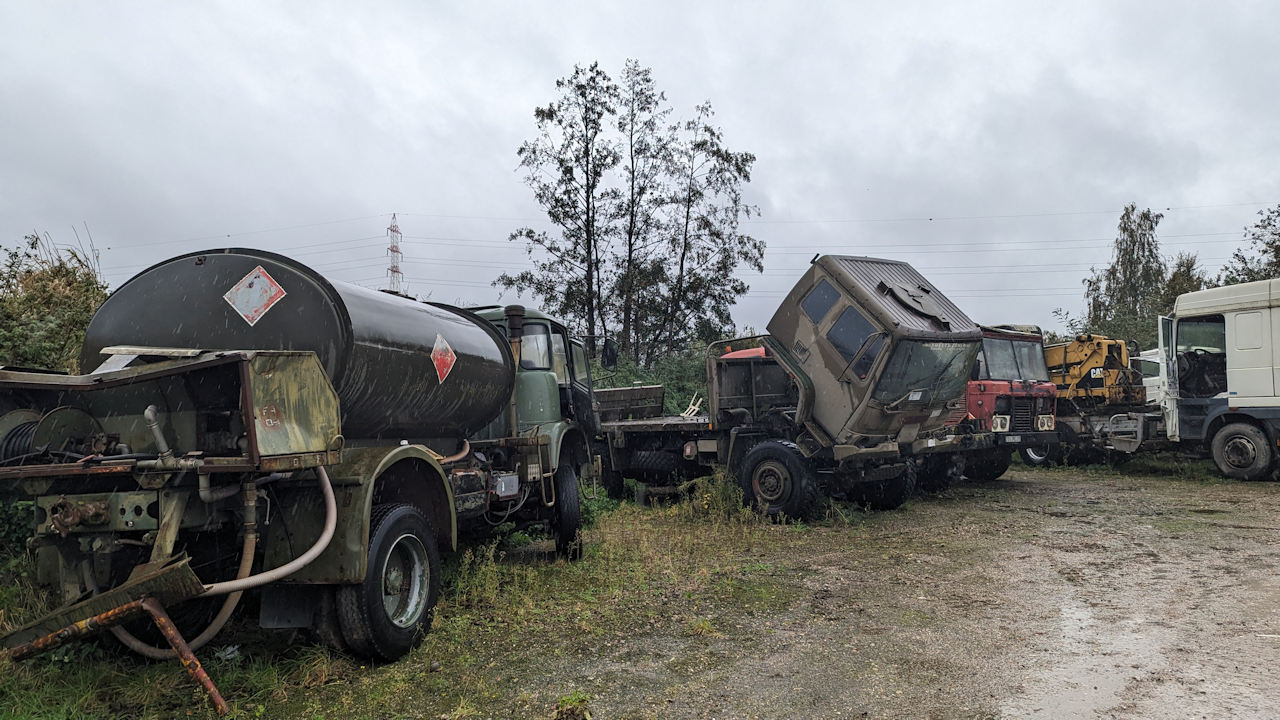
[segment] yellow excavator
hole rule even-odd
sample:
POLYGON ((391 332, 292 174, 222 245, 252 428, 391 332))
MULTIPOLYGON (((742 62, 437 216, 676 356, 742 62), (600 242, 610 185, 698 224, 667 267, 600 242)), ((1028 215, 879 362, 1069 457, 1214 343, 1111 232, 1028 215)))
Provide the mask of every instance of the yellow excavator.
POLYGON ((1141 373, 1130 367, 1130 349, 1125 341, 1095 334, 1081 334, 1070 342, 1046 345, 1044 351, 1050 379, 1057 387, 1057 429, 1061 438, 1058 446, 1024 448, 1020 453, 1026 464, 1041 465, 1061 461, 1071 463, 1101 460, 1111 449, 1132 453, 1138 440, 1132 412, 1144 410, 1147 401, 1141 373))

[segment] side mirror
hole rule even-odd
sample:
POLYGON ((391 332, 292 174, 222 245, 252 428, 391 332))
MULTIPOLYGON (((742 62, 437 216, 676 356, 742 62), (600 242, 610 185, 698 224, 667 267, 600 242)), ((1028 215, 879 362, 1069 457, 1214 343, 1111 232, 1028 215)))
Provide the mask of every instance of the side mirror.
POLYGON ((617 342, 611 338, 606 338, 603 342, 600 358, 601 365, 604 369, 611 370, 616 369, 618 361, 619 348, 617 342))

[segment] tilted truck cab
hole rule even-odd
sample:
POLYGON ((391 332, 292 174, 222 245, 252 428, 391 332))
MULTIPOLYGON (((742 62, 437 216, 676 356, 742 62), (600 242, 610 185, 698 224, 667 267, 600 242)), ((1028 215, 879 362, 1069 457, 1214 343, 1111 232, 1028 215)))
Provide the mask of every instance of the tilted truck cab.
POLYGON ((646 482, 671 484, 682 473, 700 472, 711 464, 723 464, 741 483, 746 501, 773 515, 804 517, 815 509, 818 495, 846 498, 875 509, 890 509, 902 503, 915 489, 918 456, 947 453, 949 462, 990 442, 989 437, 958 428, 965 416, 966 383, 980 346, 981 332, 961 311, 907 263, 863 257, 825 256, 816 259, 781 304, 768 325, 769 335, 713 343, 707 353, 707 413, 653 418, 648 388, 626 388, 599 393, 611 416, 604 424, 613 474, 633 477, 646 482))
POLYGON ((907 263, 864 257, 825 256, 818 258, 783 301, 768 324, 767 345, 795 379, 800 397, 794 422, 803 428, 796 442, 807 455, 829 450, 835 460, 872 455, 900 456, 937 446, 924 437, 930 432, 958 422, 964 416, 966 385, 982 339, 978 327, 953 303, 907 263))

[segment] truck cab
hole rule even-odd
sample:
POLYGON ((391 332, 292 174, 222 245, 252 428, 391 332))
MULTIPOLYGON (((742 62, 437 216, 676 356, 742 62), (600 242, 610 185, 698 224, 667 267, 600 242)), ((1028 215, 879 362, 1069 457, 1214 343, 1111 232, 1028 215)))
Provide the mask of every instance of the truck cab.
POLYGON ((928 434, 963 419, 967 378, 981 348, 981 334, 977 326, 955 305, 907 263, 866 257, 824 256, 817 258, 770 319, 765 344, 796 381, 800 398, 794 420, 803 430, 796 442, 807 455, 829 451, 837 461, 857 457, 910 455, 938 445, 928 434))
POLYGON ((968 386, 967 409, 978 430, 992 432, 997 446, 1009 448, 1042 447, 1057 442, 1054 416, 1057 388, 1050 380, 1044 357, 1043 337, 1038 326, 982 326, 983 343, 968 386))
POLYGON ((542 454, 544 467, 553 472, 567 462, 581 480, 590 480, 598 474, 591 441, 600 434, 600 422, 593 390, 587 350, 583 341, 572 336, 564 324, 539 311, 518 306, 489 306, 471 309, 508 338, 517 359, 515 387, 509 409, 473 438, 473 445, 499 455, 506 451, 503 439, 524 436, 544 437, 546 450, 542 454))
POLYGON ((1280 280, 1265 280, 1186 293, 1177 298, 1173 314, 1160 320, 1160 343, 1168 386, 1162 409, 1169 440, 1205 444, 1222 474, 1247 481, 1269 477, 1276 465, 1276 447, 1280 437, 1280 397, 1276 397, 1280 374, 1274 340, 1280 332, 1280 280))

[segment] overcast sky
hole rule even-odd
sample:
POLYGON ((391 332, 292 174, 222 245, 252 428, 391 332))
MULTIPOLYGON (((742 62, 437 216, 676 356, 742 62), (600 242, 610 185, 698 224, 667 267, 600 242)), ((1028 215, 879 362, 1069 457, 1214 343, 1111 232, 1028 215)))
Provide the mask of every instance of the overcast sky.
POLYGON ((442 301, 478 304, 500 301, 490 283, 499 272, 527 267, 526 253, 505 240, 517 226, 548 227, 517 169, 516 149, 534 134, 533 108, 555 99, 555 80, 594 60, 616 77, 627 57, 649 67, 679 117, 710 99, 729 148, 758 156, 746 197, 762 211, 745 229, 767 243, 765 274, 746 276, 752 290, 734 311, 737 324, 760 329, 815 252, 873 255, 910 261, 979 322, 1056 324, 1051 311, 1084 307, 1080 282, 1091 266, 1106 264, 1120 211, 1130 201, 1166 213, 1158 229, 1165 255, 1194 250, 1212 274, 1226 261, 1260 208, 1280 203, 1280 67, 1274 43, 1280 3, 1039 3, 670 2, 68 3, 31 1, 0 4, 0 244, 10 246, 35 229, 64 244, 91 237, 113 288, 150 264, 180 253, 235 244, 293 255, 331 277, 375 287, 386 285, 386 229, 392 212, 400 214, 408 292, 442 301))

